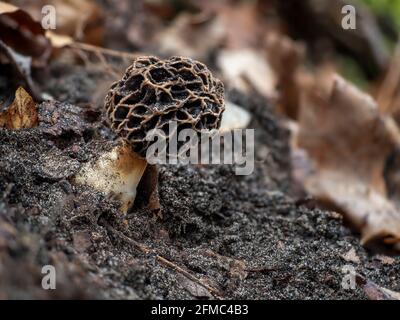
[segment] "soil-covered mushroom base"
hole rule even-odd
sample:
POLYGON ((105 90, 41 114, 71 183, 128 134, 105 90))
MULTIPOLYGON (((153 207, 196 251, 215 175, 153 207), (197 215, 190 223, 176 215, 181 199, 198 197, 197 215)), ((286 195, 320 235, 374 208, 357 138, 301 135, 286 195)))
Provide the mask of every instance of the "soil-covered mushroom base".
POLYGON ((134 299, 185 299, 208 298, 247 299, 366 299, 365 293, 358 287, 354 290, 342 289, 343 265, 353 265, 358 273, 381 286, 398 291, 400 282, 399 257, 389 262, 360 247, 358 237, 345 228, 338 214, 300 205, 298 199, 292 196, 289 162, 288 134, 262 99, 251 98, 232 92, 227 95, 230 100, 251 111, 254 119, 250 127, 256 130, 256 161, 254 174, 247 176, 236 176, 233 166, 225 165, 193 166, 159 165, 159 193, 162 210, 160 214, 144 208, 131 210, 125 218, 118 210, 119 203, 87 187, 74 185, 72 178, 86 162, 111 149, 114 145, 112 133, 102 124, 100 111, 89 108, 76 97, 69 99, 77 91, 73 83, 81 84, 80 92, 91 91, 73 78, 61 87, 68 91, 59 94, 51 92, 57 99, 62 94, 64 100, 76 103, 45 102, 39 106, 40 124, 38 128, 16 131, 0 129, 0 298, 111 298, 134 299), (57 272, 57 289, 46 291, 41 288, 42 267, 48 264, 55 265, 57 272), (349 259, 348 252, 355 251, 357 259, 349 259))

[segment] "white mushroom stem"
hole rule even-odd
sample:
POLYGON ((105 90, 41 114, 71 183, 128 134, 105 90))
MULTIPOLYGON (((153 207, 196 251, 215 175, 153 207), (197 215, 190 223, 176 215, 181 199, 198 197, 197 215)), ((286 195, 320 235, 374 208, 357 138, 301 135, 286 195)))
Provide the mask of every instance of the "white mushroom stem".
MULTIPOLYGON (((75 177, 74 180, 77 184, 86 185, 106 194, 115 196, 121 203, 121 211, 126 213, 134 202, 137 192, 137 188, 146 168, 147 164, 146 160, 142 159, 133 152, 126 142, 121 145, 116 147, 110 151, 103 154, 95 161, 91 161, 84 165, 75 177)), ((228 102, 224 113, 220 130, 222 132, 240 128, 246 128, 251 119, 251 115, 244 109, 232 103, 228 102)))
POLYGON ((247 128, 251 120, 251 115, 248 111, 237 105, 229 101, 227 101, 225 105, 225 110, 222 116, 222 120, 221 125, 219 131, 222 132, 226 132, 230 131, 234 129, 242 129, 247 128))
POLYGON ((137 187, 146 168, 147 164, 146 160, 139 157, 134 153, 128 145, 124 143, 122 146, 118 146, 106 153, 100 156, 96 161, 87 163, 74 178, 76 183, 89 186, 101 192, 114 195, 117 199, 121 201, 121 211, 126 213, 132 205, 135 199, 137 192, 137 187))

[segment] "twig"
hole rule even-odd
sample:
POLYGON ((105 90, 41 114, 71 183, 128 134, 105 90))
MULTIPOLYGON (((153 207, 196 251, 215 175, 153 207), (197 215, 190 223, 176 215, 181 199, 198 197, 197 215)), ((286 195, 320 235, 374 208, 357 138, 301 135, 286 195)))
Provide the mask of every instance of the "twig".
POLYGON ((221 294, 218 290, 206 284, 202 281, 188 272, 177 265, 159 255, 156 255, 156 258, 159 262, 181 274, 186 277, 190 280, 196 283, 204 288, 214 295, 217 299, 222 299, 221 294))
POLYGON ((75 42, 68 44, 65 48, 68 48, 72 50, 82 59, 83 63, 87 66, 96 65, 96 62, 92 62, 89 55, 93 55, 101 65, 101 70, 105 70, 108 74, 110 76, 115 80, 119 79, 121 76, 121 64, 118 64, 120 68, 114 68, 111 63, 108 62, 106 57, 111 58, 116 58, 120 59, 124 63, 130 63, 140 54, 133 54, 95 46, 83 43, 75 42))
POLYGON ((141 55, 139 54, 130 53, 128 52, 118 51, 106 48, 96 46, 84 43, 76 42, 74 42, 66 46, 68 47, 78 49, 95 53, 101 53, 108 56, 120 58, 125 59, 132 60, 141 55))
POLYGON ((181 274, 190 280, 201 286, 207 290, 214 295, 214 297, 218 299, 222 299, 221 293, 216 289, 205 283, 201 280, 188 272, 174 263, 161 256, 157 254, 155 250, 149 248, 142 244, 127 236, 121 232, 115 229, 106 222, 104 224, 108 231, 116 235, 121 239, 126 242, 134 246, 134 248, 145 254, 154 254, 156 260, 165 266, 181 274))
POLYGON ((257 267, 259 268, 255 268, 245 269, 246 272, 253 273, 267 273, 271 272, 278 271, 282 270, 282 268, 270 267, 257 267))

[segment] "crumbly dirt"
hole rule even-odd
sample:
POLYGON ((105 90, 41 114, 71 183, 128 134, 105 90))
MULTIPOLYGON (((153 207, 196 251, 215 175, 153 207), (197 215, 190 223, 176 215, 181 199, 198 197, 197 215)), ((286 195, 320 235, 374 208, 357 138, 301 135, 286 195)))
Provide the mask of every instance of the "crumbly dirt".
POLYGON ((118 211, 118 202, 89 188, 75 185, 71 179, 82 165, 113 146, 116 138, 103 124, 101 112, 97 105, 89 103, 98 83, 97 75, 77 66, 52 65, 52 76, 41 86, 57 100, 40 104, 40 126, 34 129, 15 131, 0 129, 0 298, 90 298, 133 299, 198 299, 213 298, 236 299, 366 299, 363 289, 346 290, 341 287, 343 265, 353 265, 358 273, 377 284, 393 290, 400 291, 400 258, 382 259, 360 245, 358 236, 345 227, 338 214, 319 209, 296 197, 294 184, 290 176, 289 134, 263 99, 230 91, 227 95, 230 100, 249 110, 254 115, 250 128, 255 128, 256 146, 256 162, 254 174, 247 176, 235 176, 234 167, 229 165, 187 166, 164 165, 158 167, 161 214, 142 208, 135 208, 124 218, 118 211), (57 290, 41 289, 42 265, 55 265, 57 273, 57 290), (353 249, 359 260, 345 261, 344 256, 353 249))

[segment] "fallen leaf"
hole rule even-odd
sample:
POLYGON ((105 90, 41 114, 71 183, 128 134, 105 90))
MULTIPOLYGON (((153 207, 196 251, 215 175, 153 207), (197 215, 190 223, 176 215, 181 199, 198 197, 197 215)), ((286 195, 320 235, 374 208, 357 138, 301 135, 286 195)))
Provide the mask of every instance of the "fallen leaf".
POLYGON ((14 12, 18 10, 18 8, 13 5, 9 4, 10 3, 0 2, 0 14, 14 12))
MULTIPOLYGON (((127 41, 136 48, 140 48, 145 52, 151 46, 155 44, 158 51, 158 41, 156 40, 165 29, 164 20, 171 20, 176 13, 173 8, 172 3, 167 1, 159 2, 137 1, 121 1, 119 4, 113 7, 114 12, 119 16, 120 22, 118 28, 126 28, 126 33, 118 36, 122 39, 114 38, 113 41, 127 41)), ((175 25, 175 18, 171 24, 175 25)), ((116 42, 115 47, 120 45, 116 42)), ((113 28, 117 28, 115 24, 113 28)), ((118 30, 114 31, 118 34, 118 30)))
POLYGON ((221 4, 215 10, 218 17, 219 24, 224 29, 224 47, 230 49, 237 49, 258 47, 268 27, 266 18, 265 20, 262 14, 268 14, 262 9, 263 4, 256 1, 245 1, 232 5, 221 4))
POLYGON ((11 64, 13 68, 13 74, 9 74, 12 79, 17 79, 17 86, 23 85, 36 100, 41 100, 41 94, 31 77, 31 66, 41 67, 46 65, 51 53, 52 49, 50 42, 45 36, 44 31, 39 23, 35 21, 27 12, 19 8, 4 2, 0 1, 0 63, 7 64, 11 64))
POLYGON ((25 1, 23 8, 39 21, 43 18, 42 9, 46 4, 54 7, 57 14, 56 19, 56 31, 58 35, 66 35, 71 37, 75 40, 96 45, 100 45, 103 43, 104 31, 104 14, 100 7, 93 0, 41 0, 37 1, 25 1))
POLYGON ((393 258, 385 255, 377 255, 373 258, 381 262, 382 264, 387 265, 392 265, 397 261, 393 258))
POLYGON ((263 15, 262 4, 255 1, 239 3, 233 6, 227 4, 223 2, 211 2, 203 3, 199 2, 195 5, 201 10, 197 13, 192 13, 184 12, 180 14, 173 21, 170 26, 161 32, 155 39, 154 44, 157 50, 166 55, 184 55, 192 57, 198 60, 205 61, 209 58, 221 48, 231 50, 235 50, 257 48, 262 41, 265 31, 268 27, 263 15))
POLYGON ((56 33, 49 30, 46 33, 47 38, 49 39, 51 43, 54 48, 61 48, 65 47, 74 43, 74 40, 69 36, 65 35, 61 35, 56 33))
POLYGON ((38 115, 37 106, 30 95, 20 86, 15 93, 15 98, 13 102, 6 111, 0 114, 0 127, 4 127, 8 129, 17 129, 32 128, 38 125, 38 115))
POLYGON ((279 93, 277 102, 279 111, 285 115, 292 119, 297 119, 300 106, 300 100, 302 87, 300 82, 301 80, 303 68, 302 67, 305 63, 305 48, 303 44, 294 41, 283 34, 273 32, 266 34, 265 43, 268 61, 276 74, 277 79, 277 85, 279 93))
MULTIPOLYGON (((307 89, 301 108, 299 120, 299 128, 297 140, 298 146, 307 152, 308 170, 304 170, 302 178, 297 175, 307 191, 321 201, 333 207, 344 214, 362 234, 362 243, 366 244, 374 240, 381 240, 388 244, 395 244, 400 242, 400 216, 398 208, 388 198, 383 174, 386 161, 391 152, 400 142, 399 131, 392 117, 380 115, 378 106, 372 98, 336 75, 327 75, 317 77, 313 86, 307 89)), ((295 168, 297 163, 292 163, 295 168)))
POLYGON ((0 63, 2 55, 8 61, 6 62, 11 64, 15 73, 16 79, 23 84, 32 95, 35 99, 40 100, 41 96, 40 92, 36 85, 33 81, 31 75, 31 64, 32 58, 20 54, 16 52, 5 44, 1 39, 0 42, 0 63))
POLYGON ((349 262, 358 263, 356 264, 360 263, 360 258, 358 257, 356 252, 354 248, 351 248, 346 254, 342 255, 342 257, 345 261, 349 262))
POLYGON ((222 50, 219 55, 217 61, 218 66, 221 70, 225 82, 243 92, 249 93, 253 90, 255 90, 266 98, 272 98, 276 96, 276 87, 277 81, 276 76, 263 53, 259 51, 251 49, 241 49, 237 50, 222 50))
POLYGON ((248 275, 247 265, 246 265, 245 261, 238 259, 221 255, 209 249, 202 250, 202 254, 209 257, 215 258, 215 262, 221 267, 228 271, 231 277, 234 278, 240 279, 241 281, 245 279, 248 275))
POLYGON ((361 287, 367 295, 368 299, 373 300, 400 300, 400 293, 384 288, 379 286, 373 282, 358 274, 357 273, 356 278, 357 284, 361 286, 361 287))
POLYGON ((193 296, 197 298, 205 298, 212 299, 213 297, 211 293, 205 288, 197 283, 180 274, 176 275, 180 281, 179 281, 184 288, 193 296))
POLYGON ((46 38, 44 30, 39 22, 35 21, 26 11, 19 8, 3 2, 0 2, 0 38, 8 47, 22 55, 32 58, 32 65, 37 66, 42 66, 46 65, 47 61, 50 56, 52 48, 49 40, 46 38))
POLYGON ((175 19, 170 26, 160 33, 156 38, 155 42, 159 51, 165 55, 177 55, 188 56, 198 60, 205 61, 208 57, 212 50, 219 46, 223 39, 224 35, 224 30, 220 25, 215 15, 207 14, 196 14, 182 13, 175 19))

